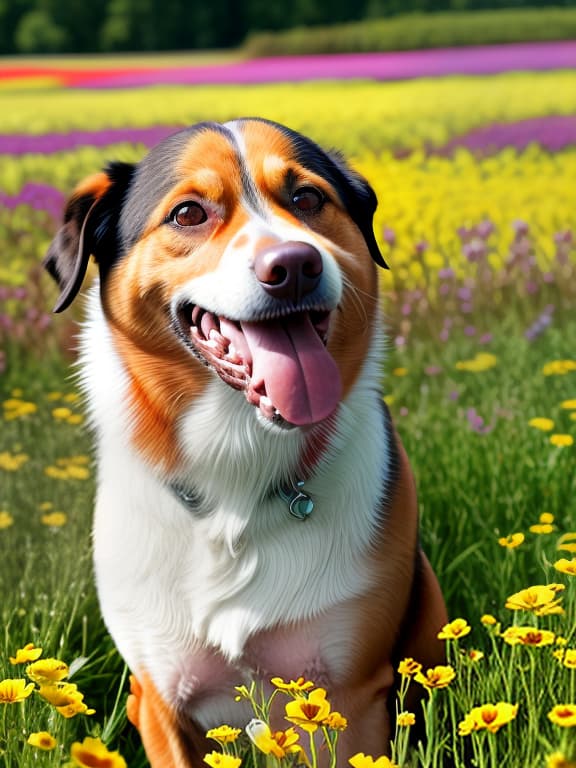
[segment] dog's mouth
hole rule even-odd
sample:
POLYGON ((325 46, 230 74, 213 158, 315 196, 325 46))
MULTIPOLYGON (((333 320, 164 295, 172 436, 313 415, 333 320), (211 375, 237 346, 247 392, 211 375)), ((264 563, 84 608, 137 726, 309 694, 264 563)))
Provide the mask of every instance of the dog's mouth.
POLYGON ((332 414, 338 406, 342 390, 339 369, 326 347, 331 314, 328 310, 301 311, 271 318, 237 322, 211 312, 197 305, 186 303, 177 312, 179 330, 197 355, 217 373, 229 386, 245 392, 247 400, 257 408, 266 420, 300 426, 318 423, 332 414))

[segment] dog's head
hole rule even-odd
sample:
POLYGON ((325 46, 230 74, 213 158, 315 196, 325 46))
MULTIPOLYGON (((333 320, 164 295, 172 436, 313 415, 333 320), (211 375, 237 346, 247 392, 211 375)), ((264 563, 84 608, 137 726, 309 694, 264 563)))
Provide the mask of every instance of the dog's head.
POLYGON ((99 266, 103 309, 124 354, 146 360, 163 360, 152 374, 149 365, 141 365, 144 375, 170 379, 172 402, 200 392, 215 372, 227 385, 242 391, 266 421, 302 426, 319 422, 330 416, 356 380, 371 338, 377 303, 376 265, 385 266, 371 227, 377 199, 366 181, 350 169, 339 155, 322 151, 314 142, 280 125, 258 119, 243 119, 224 124, 203 123, 179 132, 155 147, 138 165, 114 164, 79 185, 67 204, 64 221, 50 248, 44 263, 62 291, 54 311, 65 310, 79 291, 91 254, 99 266))

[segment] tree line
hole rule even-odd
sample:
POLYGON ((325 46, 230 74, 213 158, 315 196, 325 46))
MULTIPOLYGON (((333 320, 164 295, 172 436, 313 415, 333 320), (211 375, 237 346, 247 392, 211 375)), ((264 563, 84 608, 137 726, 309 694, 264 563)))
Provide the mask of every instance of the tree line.
MULTIPOLYGON (((239 46, 251 32, 281 30, 299 26, 314 26, 415 12, 456 11, 487 9, 551 6, 550 0, 87 0, 0 0, 0 54, 71 53, 221 49, 239 46)), ((555 6, 576 6, 576 0, 552 0, 555 6)))

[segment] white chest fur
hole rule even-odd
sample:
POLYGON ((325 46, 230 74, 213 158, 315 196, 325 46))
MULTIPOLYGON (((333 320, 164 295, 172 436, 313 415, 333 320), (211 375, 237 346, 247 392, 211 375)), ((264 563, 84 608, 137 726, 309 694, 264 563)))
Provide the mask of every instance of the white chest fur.
POLYGON ((125 373, 112 342, 95 293, 91 293, 89 318, 83 333, 82 377, 97 438, 98 486, 94 528, 95 564, 103 615, 122 654, 132 669, 153 669, 155 680, 161 690, 180 678, 196 648, 210 648, 232 662, 240 660, 250 637, 282 624, 303 622, 367 590, 370 584, 365 563, 382 492, 388 450, 383 422, 379 415, 380 339, 376 337, 361 376, 337 415, 337 423, 329 445, 305 486, 316 506, 310 518, 300 522, 289 515, 286 503, 272 490, 287 480, 302 451, 304 440, 300 430, 283 431, 260 423, 255 409, 238 393, 216 379, 184 416, 178 428, 187 462, 176 477, 163 477, 142 461, 131 444, 125 373), (182 504, 170 488, 170 482, 192 485, 203 501, 195 513, 182 504))

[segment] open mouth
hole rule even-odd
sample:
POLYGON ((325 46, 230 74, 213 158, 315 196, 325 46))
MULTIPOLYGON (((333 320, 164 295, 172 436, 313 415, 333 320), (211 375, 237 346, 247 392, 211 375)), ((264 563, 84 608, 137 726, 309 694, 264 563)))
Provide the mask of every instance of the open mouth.
POLYGON ((341 383, 338 367, 326 347, 331 314, 328 310, 301 311, 267 319, 237 322, 215 314, 197 305, 188 303, 181 306, 177 313, 179 329, 196 354, 218 374, 223 381, 233 388, 244 391, 248 402, 257 407, 265 419, 278 423, 286 422, 299 426, 316 423, 326 418, 336 410, 341 394, 341 383))

